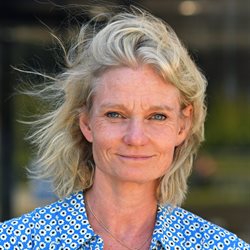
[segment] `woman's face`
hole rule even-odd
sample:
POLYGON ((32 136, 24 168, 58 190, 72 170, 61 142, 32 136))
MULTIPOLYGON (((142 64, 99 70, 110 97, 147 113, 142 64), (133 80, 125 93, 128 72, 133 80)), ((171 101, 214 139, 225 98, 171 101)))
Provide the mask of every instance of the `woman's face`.
POLYGON ((80 115, 80 127, 83 134, 88 141, 92 143, 93 155, 96 166, 96 172, 109 180, 141 183, 150 182, 155 182, 168 171, 172 163, 175 147, 182 143, 186 137, 189 129, 192 111, 192 107, 188 107, 183 111, 181 111, 179 101, 180 97, 179 92, 175 86, 165 82, 150 66, 142 66, 137 69, 133 69, 126 67, 122 67, 108 70, 98 79, 96 92, 94 97, 92 110, 89 116, 84 113, 80 115))

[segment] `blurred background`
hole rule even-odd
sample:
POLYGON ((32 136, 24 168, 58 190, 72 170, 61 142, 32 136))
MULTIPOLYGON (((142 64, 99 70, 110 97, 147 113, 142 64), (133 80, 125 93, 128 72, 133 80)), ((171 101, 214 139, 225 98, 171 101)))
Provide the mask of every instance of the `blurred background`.
MULTIPOLYGON (((107 1, 115 5, 128 5, 132 4, 143 7, 169 23, 174 29, 179 37, 189 50, 192 57, 206 76, 208 80, 208 90, 207 94, 208 112, 206 127, 206 140, 194 165, 194 172, 189 180, 190 188, 186 201, 183 206, 187 209, 234 232, 250 243, 250 131, 250 27, 250 0, 154 0, 120 1, 107 1)), ((29 75, 17 73, 11 66, 28 69, 36 70, 43 73, 57 73, 63 61, 63 55, 50 33, 50 29, 56 34, 64 38, 70 38, 71 29, 75 30, 76 20, 83 22, 89 19, 95 13, 99 11, 93 4, 101 1, 69 1, 63 0, 59 1, 31 0, 20 1, 16 0, 2 0, 0 4, 0 84, 1 88, 0 117, 0 221, 20 215, 33 209, 56 200, 48 183, 40 181, 30 181, 27 177, 26 166, 32 166, 33 150, 24 140, 29 128, 17 121, 38 112, 43 108, 35 100, 19 95, 13 95, 14 89, 25 79, 36 84, 42 80, 29 75), (93 5, 89 13, 81 16, 77 13, 69 22, 67 9, 61 8, 57 4, 63 5, 74 4, 88 4, 93 5)))

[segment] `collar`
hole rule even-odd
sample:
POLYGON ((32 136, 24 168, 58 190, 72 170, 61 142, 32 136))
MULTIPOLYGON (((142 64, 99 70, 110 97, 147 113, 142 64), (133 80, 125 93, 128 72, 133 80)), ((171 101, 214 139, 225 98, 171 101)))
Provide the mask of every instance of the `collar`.
POLYGON ((167 241, 166 234, 167 236, 167 227, 166 222, 171 213, 172 213, 173 209, 171 206, 166 206, 158 205, 157 215, 154 229, 153 233, 152 240, 151 248, 160 249, 165 249, 165 248, 167 241))
POLYGON ((156 221, 154 230, 153 235, 153 241, 155 241, 156 247, 155 249, 181 249, 180 246, 184 246, 186 239, 183 234, 183 229, 182 216, 179 216, 180 212, 178 212, 180 208, 176 207, 177 206, 169 205, 163 206, 159 205, 158 208, 156 221))

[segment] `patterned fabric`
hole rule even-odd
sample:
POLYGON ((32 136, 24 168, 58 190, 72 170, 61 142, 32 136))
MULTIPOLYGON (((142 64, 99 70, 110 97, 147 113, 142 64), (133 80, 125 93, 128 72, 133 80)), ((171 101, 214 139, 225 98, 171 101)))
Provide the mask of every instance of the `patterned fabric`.
MULTIPOLYGON (((91 250, 103 249, 103 240, 94 232, 89 223, 85 208, 83 192, 79 192, 43 208, 37 208, 32 212, 0 224, 0 249, 11 249, 15 250, 24 249, 33 249, 38 250, 43 249, 70 250, 74 249, 91 250)), ((233 234, 215 225, 210 223, 199 217, 178 207, 173 207, 169 206, 165 207, 159 206, 150 249, 157 250, 165 250, 169 249, 173 250, 184 249, 211 249, 215 250, 224 249, 231 250, 250 249, 249 245, 233 234)))

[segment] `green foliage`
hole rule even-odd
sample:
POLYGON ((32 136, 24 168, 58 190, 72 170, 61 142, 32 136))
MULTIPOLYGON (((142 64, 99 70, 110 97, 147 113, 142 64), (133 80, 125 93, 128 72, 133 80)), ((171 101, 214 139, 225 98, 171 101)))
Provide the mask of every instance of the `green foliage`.
POLYGON ((248 96, 247 98, 247 93, 242 93, 233 100, 226 98, 225 95, 221 95, 215 96, 208 110, 208 114, 206 126, 206 136, 207 140, 206 144, 211 145, 225 145, 230 146, 234 145, 249 146, 250 144, 250 135, 249 131, 250 125, 250 116, 249 118, 250 110, 250 101, 248 96))

